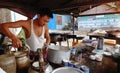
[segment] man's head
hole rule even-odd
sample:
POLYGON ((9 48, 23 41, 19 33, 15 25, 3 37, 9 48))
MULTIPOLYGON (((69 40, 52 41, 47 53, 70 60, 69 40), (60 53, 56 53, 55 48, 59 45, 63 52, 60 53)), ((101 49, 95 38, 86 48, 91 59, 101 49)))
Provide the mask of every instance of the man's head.
POLYGON ((46 15, 51 18, 53 18, 53 14, 51 10, 47 8, 38 8, 37 10, 37 14, 40 14, 41 16, 41 17, 46 15))
POLYGON ((50 9, 46 8, 39 8, 37 11, 39 23, 39 25, 43 26, 47 23, 49 22, 50 18, 53 18, 53 14, 50 9))

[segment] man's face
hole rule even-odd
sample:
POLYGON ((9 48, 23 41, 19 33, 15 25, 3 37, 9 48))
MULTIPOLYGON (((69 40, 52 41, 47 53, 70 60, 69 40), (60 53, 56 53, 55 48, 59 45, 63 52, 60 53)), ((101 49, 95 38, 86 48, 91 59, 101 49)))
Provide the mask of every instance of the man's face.
POLYGON ((39 13, 38 15, 38 22, 40 26, 43 26, 49 22, 50 18, 51 17, 46 16, 48 15, 42 16, 41 17, 39 13))

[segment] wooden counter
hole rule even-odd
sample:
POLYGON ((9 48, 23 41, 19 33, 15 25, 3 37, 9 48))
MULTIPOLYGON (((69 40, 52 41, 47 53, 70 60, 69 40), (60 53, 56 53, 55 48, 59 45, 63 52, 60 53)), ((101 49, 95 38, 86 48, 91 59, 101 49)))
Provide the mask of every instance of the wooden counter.
MULTIPOLYGON (((103 56, 103 60, 100 62, 91 60, 89 57, 89 55, 94 54, 90 52, 92 51, 91 50, 94 48, 92 47, 90 47, 88 51, 83 53, 83 58, 80 59, 78 63, 80 64, 78 65, 85 65, 89 67, 90 71, 90 73, 119 73, 118 70, 120 70, 118 67, 117 61, 116 63, 112 58, 107 56, 103 56)), ((49 62, 51 66, 55 69, 56 68, 64 66, 61 64, 60 65, 51 63, 49 62)), ((19 73, 23 73, 21 72, 16 72, 19 73)), ((24 71, 24 73, 28 73, 26 72, 24 71)))

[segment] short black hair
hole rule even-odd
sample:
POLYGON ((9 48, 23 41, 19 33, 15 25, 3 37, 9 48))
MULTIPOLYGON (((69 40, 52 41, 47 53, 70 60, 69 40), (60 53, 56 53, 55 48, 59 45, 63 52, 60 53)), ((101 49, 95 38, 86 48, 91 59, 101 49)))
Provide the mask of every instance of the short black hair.
POLYGON ((51 18, 53 18, 53 12, 48 8, 37 8, 36 11, 36 13, 42 15, 40 16, 45 16, 46 15, 51 18))

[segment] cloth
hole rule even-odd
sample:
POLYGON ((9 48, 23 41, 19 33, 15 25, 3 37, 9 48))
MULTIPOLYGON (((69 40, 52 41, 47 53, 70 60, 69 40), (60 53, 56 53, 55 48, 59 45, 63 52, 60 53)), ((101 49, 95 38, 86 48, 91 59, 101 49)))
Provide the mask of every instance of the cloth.
POLYGON ((31 51, 37 51, 37 48, 42 48, 43 47, 45 42, 44 34, 45 32, 44 27, 43 25, 42 31, 42 35, 38 37, 35 33, 34 31, 33 24, 33 20, 31 20, 31 33, 30 37, 26 39, 27 44, 30 48, 31 51))

